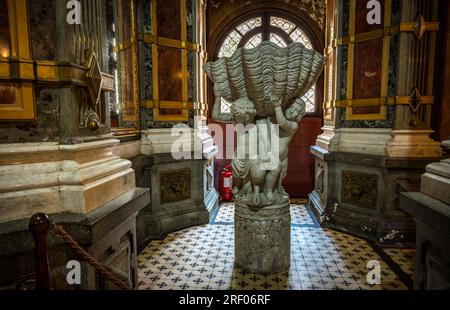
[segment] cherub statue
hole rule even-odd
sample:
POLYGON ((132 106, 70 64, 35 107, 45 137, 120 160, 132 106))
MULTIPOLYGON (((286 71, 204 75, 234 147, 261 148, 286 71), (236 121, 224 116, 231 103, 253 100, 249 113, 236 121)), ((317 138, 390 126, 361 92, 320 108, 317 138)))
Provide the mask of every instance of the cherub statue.
POLYGON ((264 182, 267 171, 262 169, 261 164, 267 162, 256 153, 256 158, 252 156, 251 151, 253 145, 253 150, 258 149, 257 143, 259 142, 256 136, 258 130, 255 123, 256 109, 254 103, 249 99, 245 97, 233 102, 231 106, 231 120, 238 126, 242 125, 238 130, 238 135, 244 135, 238 137, 238 143, 236 152, 232 163, 233 175, 236 179, 236 184, 232 191, 235 197, 240 193, 245 198, 251 190, 253 194, 252 200, 248 202, 254 206, 259 206, 261 202, 261 188, 264 188, 264 182), (256 130, 254 140, 250 132, 251 130, 256 130))
POLYGON ((289 145, 292 139, 298 130, 299 126, 299 122, 306 113, 305 111, 306 103, 300 98, 296 98, 294 102, 283 113, 282 105, 282 101, 280 96, 273 95, 271 98, 271 102, 274 108, 275 114, 275 120, 279 127, 279 149, 280 165, 278 169, 268 171, 266 178, 266 190, 265 188, 266 195, 271 196, 267 198, 273 201, 272 192, 277 188, 281 200, 284 198, 289 200, 289 196, 285 191, 282 185, 282 180, 287 176, 288 162, 288 157, 289 145))

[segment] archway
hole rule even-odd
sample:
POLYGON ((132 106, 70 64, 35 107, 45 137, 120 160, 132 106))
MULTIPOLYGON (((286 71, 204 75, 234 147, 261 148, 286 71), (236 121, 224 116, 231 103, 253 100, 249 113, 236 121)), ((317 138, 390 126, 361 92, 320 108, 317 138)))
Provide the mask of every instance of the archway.
MULTIPOLYGON (((319 51, 323 51, 323 34, 313 20, 303 12, 294 10, 290 7, 270 7, 262 5, 257 5, 244 10, 240 9, 241 14, 237 15, 230 13, 223 17, 223 26, 215 28, 209 36, 208 47, 209 59, 214 60, 218 58, 231 56, 236 49, 241 47, 248 48, 256 47, 263 41, 268 40, 283 47, 293 42, 299 42, 308 47, 319 51)), ((290 146, 288 175, 283 184, 292 197, 306 197, 314 189, 314 160, 309 151, 310 146, 315 144, 315 138, 320 134, 322 125, 321 108, 321 103, 323 99, 323 77, 303 98, 307 104, 307 115, 302 121, 298 132, 290 146)), ((208 84, 208 101, 210 106, 209 110, 212 111, 212 104, 215 100, 211 83, 208 84)), ((230 160, 217 159, 216 164, 216 175, 218 176, 220 171, 230 160)), ((230 153, 230 149, 234 149, 235 145, 226 144, 226 136, 222 145, 218 146, 223 149, 223 154, 230 153)), ((229 112, 229 104, 223 98, 221 108, 223 113, 229 112)))

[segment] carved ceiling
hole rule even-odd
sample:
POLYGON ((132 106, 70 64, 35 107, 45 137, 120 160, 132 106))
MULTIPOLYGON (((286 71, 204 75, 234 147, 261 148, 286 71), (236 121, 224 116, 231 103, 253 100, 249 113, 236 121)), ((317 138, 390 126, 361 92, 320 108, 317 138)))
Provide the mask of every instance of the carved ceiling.
MULTIPOLYGON (((297 8, 306 13, 314 20, 315 20, 321 29, 323 30, 325 25, 326 0, 272 0, 268 2, 273 2, 273 1, 286 3, 296 7, 297 8)), ((215 9, 220 9, 223 5, 229 3, 237 3, 241 0, 208 0, 208 7, 215 9)), ((244 5, 249 5, 253 3, 260 3, 262 0, 247 0, 244 5)))

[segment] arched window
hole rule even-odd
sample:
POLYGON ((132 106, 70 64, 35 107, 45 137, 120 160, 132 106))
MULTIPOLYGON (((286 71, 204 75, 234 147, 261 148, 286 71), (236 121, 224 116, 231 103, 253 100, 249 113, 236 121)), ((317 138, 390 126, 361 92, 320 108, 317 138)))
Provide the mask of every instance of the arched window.
MULTIPOLYGON (((218 57, 229 57, 239 48, 243 47, 248 49, 256 47, 263 41, 269 40, 281 47, 285 47, 292 42, 297 42, 302 43, 306 48, 313 49, 310 39, 302 29, 301 25, 290 19, 285 16, 274 15, 267 13, 261 13, 261 14, 248 19, 234 27, 226 36, 218 52, 218 57)), ((318 110, 316 101, 315 86, 302 98, 306 103, 306 112, 309 114, 316 114, 318 110)), ((221 98, 221 113, 230 113, 230 103, 221 98)))

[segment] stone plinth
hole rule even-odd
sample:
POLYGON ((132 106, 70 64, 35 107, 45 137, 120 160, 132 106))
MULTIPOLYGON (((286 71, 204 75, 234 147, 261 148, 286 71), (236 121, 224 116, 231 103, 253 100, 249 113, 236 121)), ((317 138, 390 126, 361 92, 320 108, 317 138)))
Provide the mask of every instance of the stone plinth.
POLYGON ((446 159, 439 162, 433 163, 427 166, 426 169, 427 172, 422 176, 421 188, 421 192, 429 196, 437 199, 447 204, 450 204, 450 159, 446 159))
POLYGON ((237 266, 250 273, 265 274, 271 274, 281 272, 287 270, 290 265, 290 232, 291 226, 290 207, 289 203, 270 206, 259 209, 252 209, 245 205, 236 203, 235 220, 235 258, 237 266))

